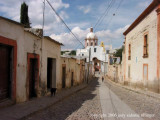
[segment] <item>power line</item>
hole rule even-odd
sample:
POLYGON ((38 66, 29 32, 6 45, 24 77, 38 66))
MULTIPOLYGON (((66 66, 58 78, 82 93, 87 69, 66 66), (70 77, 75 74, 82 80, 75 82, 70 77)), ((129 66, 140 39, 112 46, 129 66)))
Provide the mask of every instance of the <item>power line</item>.
MULTIPOLYGON (((117 11, 121 5, 123 1, 124 0, 121 0, 116 9, 113 15, 107 23, 109 23, 107 27, 108 29, 110 22, 111 24, 111 22, 113 18, 113 16, 115 16, 117 11)), ((112 40, 110 40, 110 44, 112 44, 112 40)))
MULTIPOLYGON (((111 9, 111 7, 115 1, 116 0, 111 0, 111 2, 108 6, 103 15, 99 18, 94 27, 95 29, 97 25, 98 25, 102 18, 106 16, 105 14, 107 13, 107 15, 110 7, 111 9)), ((80 45, 80 44, 76 46, 78 47, 75 47, 75 49, 79 47, 80 45)))
MULTIPOLYGON (((104 14, 105 14, 109 7, 110 6, 108 6, 105 11, 102 15, 97 21, 94 27, 93 27, 94 29, 102 18, 104 14)), ((110 1, 112 2, 113 0, 110 1)), ((110 5, 110 4, 109 3, 109 5, 110 5)))
POLYGON ((111 8, 115 2, 115 0, 111 0, 110 4, 108 6, 105 11, 102 15, 98 20, 94 27, 95 31, 97 29, 97 25, 101 25, 100 24, 108 13, 111 8))
POLYGON ((121 5, 123 1, 124 0, 121 0, 115 12, 117 12, 117 11, 121 5))
MULTIPOLYGON (((99 24, 101 23, 98 23, 100 20, 106 16, 106 12, 108 15, 109 10, 108 12, 109 8, 113 7, 112 6, 115 2, 115 0, 111 0, 110 4, 109 5, 104 13, 105 14, 101 16, 98 20, 95 25, 95 27, 99 24)), ((115 14, 120 7, 123 1, 124 0, 121 0, 118 5, 113 15, 108 21, 107 23, 109 23, 108 26, 109 28, 109 25, 111 22, 113 18, 114 15, 115 17, 115 14)), ((80 45, 80 44, 76 46, 75 49, 79 47, 80 45)), ((96 29, 95 28, 95 30, 96 30, 96 29)))
POLYGON ((75 39, 81 43, 82 45, 83 46, 84 46, 81 41, 77 38, 68 26, 60 16, 56 11, 48 0, 46 0, 49 5, 55 13, 66 27, 71 33, 75 38, 75 39))

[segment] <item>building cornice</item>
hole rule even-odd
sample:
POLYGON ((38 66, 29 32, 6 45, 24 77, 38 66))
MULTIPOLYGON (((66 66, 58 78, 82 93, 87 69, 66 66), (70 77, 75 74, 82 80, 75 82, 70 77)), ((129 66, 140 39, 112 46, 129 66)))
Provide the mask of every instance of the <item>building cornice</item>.
MULTIPOLYGON (((140 23, 143 19, 153 11, 156 7, 160 5, 160 0, 153 0, 153 1, 141 14, 130 26, 123 34, 124 35, 126 35, 140 23)), ((159 15, 159 9, 157 9, 158 13, 159 15)))

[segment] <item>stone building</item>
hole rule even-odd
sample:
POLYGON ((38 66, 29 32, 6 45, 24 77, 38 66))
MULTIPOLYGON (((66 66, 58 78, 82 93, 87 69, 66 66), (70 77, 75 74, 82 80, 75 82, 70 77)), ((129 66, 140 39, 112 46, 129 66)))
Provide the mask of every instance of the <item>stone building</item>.
POLYGON ((58 86, 61 79, 60 75, 61 71, 60 67, 61 63, 61 55, 60 57, 61 46, 62 44, 56 41, 48 36, 44 36, 42 40, 42 67, 40 77, 41 75, 41 86, 40 84, 41 88, 40 91, 41 95, 45 95, 45 93, 50 92, 50 89, 53 88, 59 88, 58 86))
POLYGON ((57 87, 57 85, 61 78, 60 77, 60 56, 61 46, 62 44, 48 37, 42 37, 42 32, 36 31, 38 33, 36 33, 30 29, 27 29, 21 24, 12 20, 2 17, 0 17, 0 73, 0 101, 3 101, 8 100, 14 102, 23 102, 31 99, 34 97, 39 97, 46 94, 47 90, 47 88, 53 87, 57 87))
POLYGON ((123 65, 124 82, 127 84, 134 85, 132 86, 140 87, 155 91, 156 92, 160 92, 160 0, 153 0, 153 1, 140 15, 130 26, 124 33, 125 37, 125 44, 124 42, 125 48, 125 52, 123 58, 124 58, 123 65))
POLYGON ((85 80, 85 60, 83 59, 77 59, 76 57, 72 57, 70 56, 66 57, 62 56, 61 59, 61 63, 60 70, 61 68, 61 73, 60 78, 61 76, 61 82, 58 83, 58 88, 69 88, 73 86, 78 85, 84 82, 85 80))

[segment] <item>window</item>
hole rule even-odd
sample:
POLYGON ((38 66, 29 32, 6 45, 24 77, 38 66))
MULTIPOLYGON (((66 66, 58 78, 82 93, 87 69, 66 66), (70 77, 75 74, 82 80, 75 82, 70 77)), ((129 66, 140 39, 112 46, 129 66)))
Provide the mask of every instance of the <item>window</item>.
POLYGON ((81 55, 84 56, 84 54, 81 55))
POLYGON ((91 41, 91 46, 93 46, 93 43, 91 41))
POLYGON ((128 53, 128 60, 131 60, 131 44, 129 44, 128 53))
POLYGON ((88 42, 87 45, 88 47, 88 42))
POLYGON ((94 48, 94 52, 96 52, 96 48, 94 48))
POLYGON ((144 36, 144 40, 143 53, 143 58, 148 58, 148 35, 146 35, 144 36))

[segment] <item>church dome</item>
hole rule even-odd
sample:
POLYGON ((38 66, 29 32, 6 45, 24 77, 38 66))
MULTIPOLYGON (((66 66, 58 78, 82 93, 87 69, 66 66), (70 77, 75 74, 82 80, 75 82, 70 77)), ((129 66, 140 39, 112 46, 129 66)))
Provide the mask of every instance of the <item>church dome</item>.
POLYGON ((91 32, 89 33, 88 33, 86 38, 89 39, 97 39, 97 35, 96 37, 95 33, 91 32))
POLYGON ((90 31, 87 35, 86 39, 98 39, 96 35, 95 34, 94 32, 93 34, 93 28, 90 28, 90 31))
POLYGON ((93 34, 93 28, 91 26, 90 31, 87 35, 85 41, 85 48, 88 46, 97 46, 98 44, 98 39, 96 35, 95 34, 94 32, 93 34))

